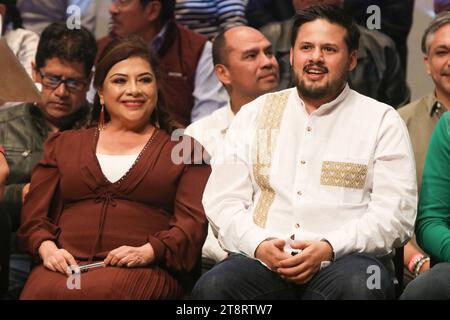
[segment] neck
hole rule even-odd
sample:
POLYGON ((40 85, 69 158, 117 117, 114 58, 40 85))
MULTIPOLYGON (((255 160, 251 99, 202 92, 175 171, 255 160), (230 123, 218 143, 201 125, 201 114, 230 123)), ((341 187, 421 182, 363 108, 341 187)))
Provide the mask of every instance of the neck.
POLYGON ((258 97, 251 97, 239 96, 231 94, 230 95, 230 101, 231 109, 235 115, 236 114, 240 111, 240 110, 242 106, 252 101, 258 97))
POLYGON ((335 100, 343 91, 345 87, 344 83, 344 87, 342 87, 340 91, 339 89, 335 94, 327 96, 323 98, 315 99, 303 96, 300 92, 300 91, 297 87, 297 91, 299 96, 303 101, 304 102, 306 111, 310 114, 315 111, 323 105, 330 102, 335 100))
POLYGON ((437 87, 435 91, 436 99, 448 110, 450 110, 450 94, 446 94, 441 91, 437 87))
POLYGON ((154 128, 154 126, 148 122, 138 124, 134 123, 127 123, 120 121, 116 121, 112 120, 106 124, 105 132, 106 131, 107 131, 111 133, 115 133, 124 134, 124 133, 145 134, 151 132, 154 128))
POLYGON ((47 126, 50 133, 55 133, 60 131, 60 127, 53 123, 49 121, 47 121, 47 126))
POLYGON ((162 22, 161 21, 157 21, 159 22, 156 22, 147 28, 140 34, 139 34, 143 39, 145 42, 150 44, 159 32, 162 30, 163 26, 162 22))

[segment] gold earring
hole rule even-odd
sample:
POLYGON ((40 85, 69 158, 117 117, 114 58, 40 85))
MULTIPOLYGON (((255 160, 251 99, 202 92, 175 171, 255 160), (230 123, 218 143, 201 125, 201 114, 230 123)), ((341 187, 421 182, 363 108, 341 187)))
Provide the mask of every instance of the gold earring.
POLYGON ((104 108, 104 104, 102 104, 101 111, 100 111, 98 124, 99 130, 104 130, 106 128, 105 121, 104 108))

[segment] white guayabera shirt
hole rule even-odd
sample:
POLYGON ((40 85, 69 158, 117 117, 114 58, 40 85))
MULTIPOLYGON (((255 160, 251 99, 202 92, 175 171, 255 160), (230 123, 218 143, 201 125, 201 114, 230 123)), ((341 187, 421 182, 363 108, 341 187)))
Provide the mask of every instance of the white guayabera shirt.
POLYGON ((397 112, 389 106, 357 93, 346 86, 340 95, 309 115, 295 88, 264 95, 243 107, 236 116, 227 133, 223 149, 213 159, 212 172, 203 196, 203 204, 210 223, 217 233, 222 247, 228 251, 242 253, 253 258, 257 247, 263 240, 273 237, 285 239, 295 232, 295 241, 328 239, 334 249, 336 258, 354 252, 364 252, 378 256, 389 254, 394 247, 403 245, 411 236, 416 215, 417 193, 414 158, 406 127, 397 112))
MULTIPOLYGON (((234 118, 234 114, 229 103, 225 106, 215 111, 209 115, 191 124, 185 129, 184 134, 196 139, 203 146, 210 156, 214 156, 216 150, 222 148, 226 133, 231 123, 234 118)), ((227 257, 227 253, 220 247, 218 241, 214 235, 210 225, 209 224, 207 237, 202 249, 202 257, 210 259, 217 263, 227 257)))

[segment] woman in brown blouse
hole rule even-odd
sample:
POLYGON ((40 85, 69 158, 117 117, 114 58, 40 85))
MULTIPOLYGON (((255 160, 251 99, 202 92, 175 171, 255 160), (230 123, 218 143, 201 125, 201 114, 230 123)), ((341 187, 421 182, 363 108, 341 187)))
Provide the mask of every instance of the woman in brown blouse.
POLYGON ((194 151, 180 155, 186 160, 180 164, 171 157, 178 141, 171 141, 172 127, 164 111, 155 62, 145 43, 137 38, 122 38, 112 42, 104 52, 97 65, 94 84, 98 91, 92 117, 99 120, 98 127, 76 131, 69 131, 52 136, 46 143, 43 160, 38 164, 32 175, 31 188, 22 211, 22 225, 17 235, 18 247, 41 259, 42 263, 33 269, 21 295, 21 299, 172 299, 185 295, 184 276, 190 272, 198 260, 206 234, 206 220, 201 202, 202 193, 210 172, 209 165, 193 164, 194 151), (105 267, 91 269, 87 272, 71 274, 80 266, 101 261, 105 262, 105 267))

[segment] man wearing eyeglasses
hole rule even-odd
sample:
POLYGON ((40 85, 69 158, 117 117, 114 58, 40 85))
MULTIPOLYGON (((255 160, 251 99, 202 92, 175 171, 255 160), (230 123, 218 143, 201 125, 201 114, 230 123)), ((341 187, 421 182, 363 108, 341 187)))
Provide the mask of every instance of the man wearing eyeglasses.
MULTIPOLYGON (((86 126, 90 112, 90 107, 86 99, 86 94, 88 90, 91 77, 91 71, 96 57, 96 42, 92 34, 85 28, 69 30, 64 23, 53 23, 44 30, 41 36, 33 69, 33 80, 42 87, 41 102, 33 104, 22 104, 0 112, 0 145, 3 145, 10 172, 5 189, 4 200, 0 205, 0 210, 5 211, 10 218, 12 231, 16 231, 20 223, 20 214, 23 200, 28 192, 32 169, 41 158, 44 143, 50 133, 71 129, 77 129, 86 126)), ((7 298, 14 298, 18 296, 28 274, 29 263, 27 258, 16 254, 12 254, 9 292, 7 298)))

